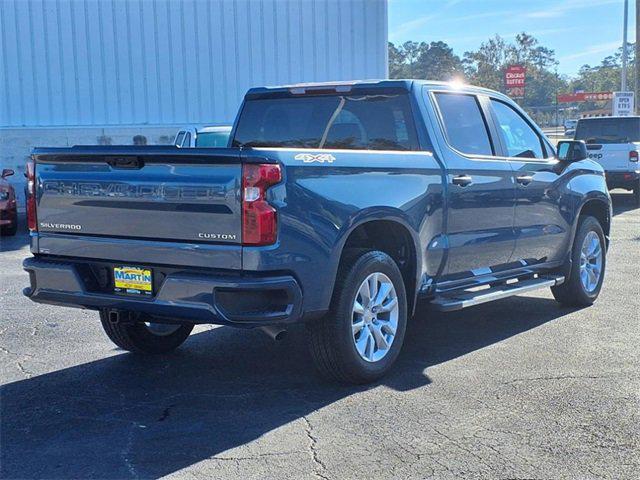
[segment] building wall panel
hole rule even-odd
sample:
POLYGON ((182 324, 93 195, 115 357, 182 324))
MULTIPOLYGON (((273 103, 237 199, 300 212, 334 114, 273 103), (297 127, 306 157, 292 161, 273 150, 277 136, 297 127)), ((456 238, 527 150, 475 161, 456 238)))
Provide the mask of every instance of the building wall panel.
POLYGON ((230 123, 244 94, 252 86, 302 82, 386 77, 387 0, 0 0, 0 90, 0 127, 158 125, 189 123, 230 123))

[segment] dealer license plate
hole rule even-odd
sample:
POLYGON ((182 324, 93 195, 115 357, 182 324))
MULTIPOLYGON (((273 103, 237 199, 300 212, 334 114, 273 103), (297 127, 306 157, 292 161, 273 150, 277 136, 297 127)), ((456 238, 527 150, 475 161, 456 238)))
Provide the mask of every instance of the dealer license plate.
POLYGON ((114 291, 120 293, 143 295, 152 295, 152 270, 143 268, 126 266, 122 266, 113 268, 114 276, 114 291))

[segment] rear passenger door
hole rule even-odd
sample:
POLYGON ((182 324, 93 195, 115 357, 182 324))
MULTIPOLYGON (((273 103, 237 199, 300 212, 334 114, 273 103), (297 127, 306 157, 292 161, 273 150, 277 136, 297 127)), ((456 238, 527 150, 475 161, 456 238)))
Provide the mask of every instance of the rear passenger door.
POLYGON ((496 157, 496 146, 492 140, 494 124, 488 121, 486 111, 486 98, 474 94, 443 91, 429 94, 437 113, 440 129, 437 133, 438 141, 447 172, 447 218, 448 260, 445 281, 490 273, 509 262, 515 245, 514 227, 515 187, 510 163, 496 157))
POLYGON ((512 166, 516 183, 516 199, 515 220, 516 246, 512 260, 525 265, 563 260, 569 238, 570 226, 562 213, 571 211, 571 205, 563 205, 562 201, 568 201, 568 196, 562 194, 567 188, 567 179, 562 177, 563 169, 559 167, 554 151, 550 145, 518 108, 501 99, 491 98, 489 102, 492 116, 496 124, 498 149, 500 153, 512 166))

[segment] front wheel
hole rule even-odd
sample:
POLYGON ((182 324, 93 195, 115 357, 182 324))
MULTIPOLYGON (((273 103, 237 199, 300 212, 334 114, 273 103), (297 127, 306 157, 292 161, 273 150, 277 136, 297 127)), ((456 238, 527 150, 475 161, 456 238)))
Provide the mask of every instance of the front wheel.
POLYGON ((602 286, 606 264, 606 246, 604 233, 600 224, 594 217, 585 216, 580 219, 571 254, 572 262, 570 273, 563 284, 552 288, 552 292, 556 300, 564 305, 578 307, 591 305, 595 301, 599 294, 602 286))
POLYGON ((323 376, 344 383, 362 384, 377 380, 389 370, 397 358, 403 343, 407 320, 407 307, 405 287, 401 273, 396 263, 385 253, 378 251, 370 251, 363 254, 346 254, 346 259, 339 269, 330 314, 310 325, 310 347, 312 356, 318 369, 323 376))
POLYGON ((100 317, 103 329, 112 342, 122 349, 136 353, 157 354, 166 353, 174 350, 182 344, 190 334, 195 325, 189 324, 172 324, 152 322, 150 318, 136 318, 135 322, 120 321, 116 322, 111 321, 107 312, 101 310, 100 317))

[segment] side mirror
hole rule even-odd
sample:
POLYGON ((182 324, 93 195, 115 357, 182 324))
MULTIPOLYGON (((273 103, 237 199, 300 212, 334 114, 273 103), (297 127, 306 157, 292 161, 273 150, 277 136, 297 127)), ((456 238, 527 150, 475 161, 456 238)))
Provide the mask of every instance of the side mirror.
POLYGON ((588 159, 588 154, 585 142, 581 140, 570 140, 568 141, 561 141, 557 143, 558 159, 561 161, 568 163, 576 162, 578 161, 588 159))
POLYGON ((4 178, 14 175, 14 170, 10 169, 3 169, 2 172, 1 177, 4 178))

